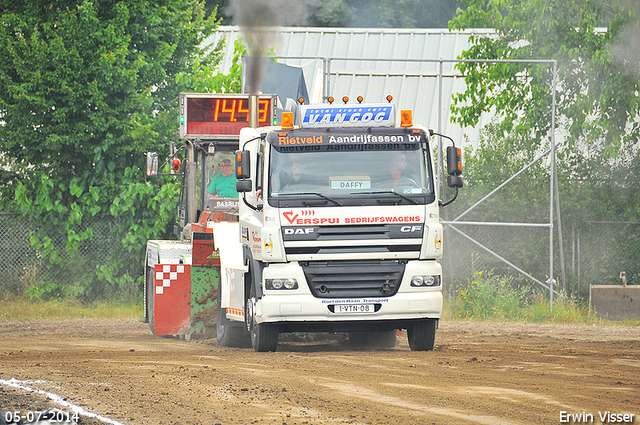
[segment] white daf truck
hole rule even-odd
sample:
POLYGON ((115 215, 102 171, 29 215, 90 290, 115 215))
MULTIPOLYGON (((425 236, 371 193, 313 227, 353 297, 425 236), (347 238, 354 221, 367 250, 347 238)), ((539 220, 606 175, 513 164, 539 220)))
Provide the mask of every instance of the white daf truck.
MULTIPOLYGON (((221 277, 218 295, 217 336, 220 345, 234 345, 249 333, 255 351, 276 351, 280 332, 348 332, 350 336, 366 339, 374 335, 387 335, 395 339, 397 330, 406 329, 411 350, 432 350, 442 307, 442 271, 438 260, 442 255, 442 226, 439 221, 440 200, 434 174, 433 148, 430 131, 411 122, 411 111, 402 110, 397 124, 394 103, 300 105, 297 125, 291 113, 283 113, 281 126, 241 129, 236 161, 237 190, 240 194, 238 223, 213 223, 214 240, 221 257, 221 277), (235 231, 240 242, 233 241, 235 231)), ((456 190, 462 186, 460 149, 447 147, 448 185, 456 190)))

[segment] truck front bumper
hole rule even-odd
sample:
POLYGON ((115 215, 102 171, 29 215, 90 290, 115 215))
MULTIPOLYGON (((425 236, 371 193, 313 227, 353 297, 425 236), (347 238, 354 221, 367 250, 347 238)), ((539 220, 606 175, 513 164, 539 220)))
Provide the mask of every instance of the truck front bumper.
POLYGON ((441 285, 430 287, 411 287, 411 278, 416 275, 437 275, 441 283, 441 265, 435 261, 408 261, 398 292, 394 295, 385 297, 349 298, 317 298, 311 293, 302 270, 296 263, 280 264, 272 264, 264 270, 264 279, 288 277, 297 279, 298 288, 294 290, 264 290, 263 297, 256 303, 256 322, 261 323, 277 323, 281 325, 281 330, 290 330, 301 331, 309 329, 335 331, 372 326, 398 328, 404 328, 407 321, 430 318, 439 320, 442 310, 442 296, 441 285))

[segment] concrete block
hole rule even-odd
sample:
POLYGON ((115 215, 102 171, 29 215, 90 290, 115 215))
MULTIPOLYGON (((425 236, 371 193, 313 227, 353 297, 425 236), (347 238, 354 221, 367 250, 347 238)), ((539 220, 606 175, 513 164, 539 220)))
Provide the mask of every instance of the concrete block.
POLYGON ((603 319, 620 321, 625 320, 640 320, 640 286, 604 285, 590 285, 590 312, 603 319))

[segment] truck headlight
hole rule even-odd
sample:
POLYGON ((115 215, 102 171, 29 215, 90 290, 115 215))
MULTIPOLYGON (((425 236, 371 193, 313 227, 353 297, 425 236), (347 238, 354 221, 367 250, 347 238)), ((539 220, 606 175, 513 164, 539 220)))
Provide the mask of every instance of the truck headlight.
POLYGON ((274 290, 287 289, 289 290, 298 288, 298 284, 296 278, 278 278, 276 279, 265 279, 265 285, 266 289, 270 290, 274 290))
POLYGON ((440 286, 440 276, 436 275, 418 275, 412 277, 411 282, 411 287, 421 287, 425 286, 429 287, 440 286))

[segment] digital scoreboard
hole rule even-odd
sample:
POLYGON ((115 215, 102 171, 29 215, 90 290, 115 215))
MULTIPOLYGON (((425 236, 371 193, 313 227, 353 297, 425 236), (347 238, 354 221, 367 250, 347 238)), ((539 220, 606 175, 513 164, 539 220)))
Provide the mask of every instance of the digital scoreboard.
MULTIPOLYGON (((232 135, 238 135, 241 128, 249 127, 249 94, 195 94, 181 93, 179 100, 180 138, 200 138, 209 136, 232 135)), ((277 95, 258 95, 258 123, 260 127, 274 125, 274 119, 277 115, 277 95)))

